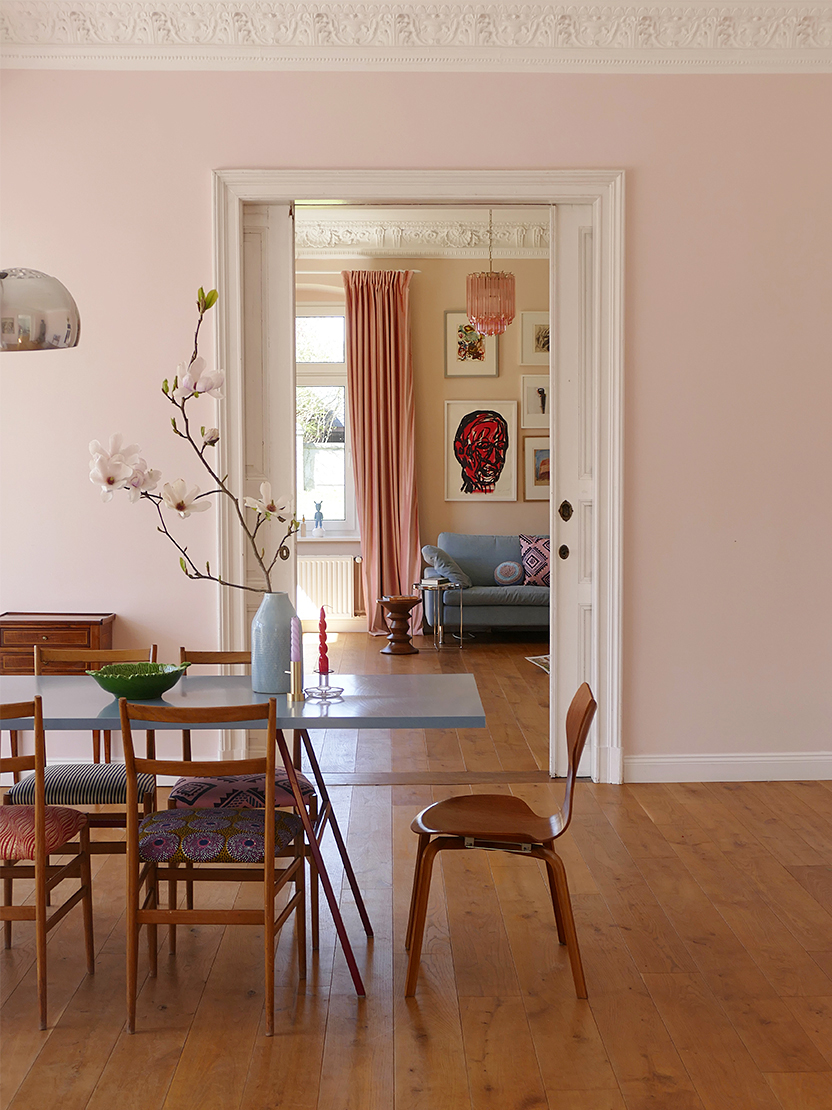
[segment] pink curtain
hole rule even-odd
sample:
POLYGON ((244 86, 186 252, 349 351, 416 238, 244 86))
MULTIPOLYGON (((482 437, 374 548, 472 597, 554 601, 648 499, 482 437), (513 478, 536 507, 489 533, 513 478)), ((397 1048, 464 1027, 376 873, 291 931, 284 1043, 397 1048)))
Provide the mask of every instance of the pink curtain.
MULTIPOLYGON (((378 598, 384 595, 412 595, 412 584, 419 580, 421 568, 415 466, 415 425, 409 311, 410 271, 344 271, 349 408, 356 493, 363 557, 362 572, 369 631, 379 635, 387 632, 378 598)), ((421 605, 413 610, 412 631, 421 627, 421 605)))

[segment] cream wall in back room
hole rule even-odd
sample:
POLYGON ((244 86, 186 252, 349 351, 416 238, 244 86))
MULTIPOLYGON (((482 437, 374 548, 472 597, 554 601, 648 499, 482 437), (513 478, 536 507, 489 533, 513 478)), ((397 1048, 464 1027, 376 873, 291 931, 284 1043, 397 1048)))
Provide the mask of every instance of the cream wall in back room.
POLYGON ((425 259, 399 260, 403 267, 421 270, 412 280, 412 330, 416 418, 417 470, 422 544, 435 544, 439 531, 485 534, 548 533, 548 501, 523 502, 523 439, 527 435, 541 436, 541 431, 520 429, 520 400, 521 375, 545 372, 545 368, 520 365, 520 311, 545 311, 548 306, 548 261, 544 259, 509 260, 502 258, 494 266, 515 273, 517 317, 498 341, 498 377, 445 377, 445 311, 464 311, 467 273, 487 268, 487 261, 460 259, 425 259), (517 501, 445 501, 445 441, 444 418, 445 401, 458 399, 475 401, 514 400, 518 403, 517 425, 513 432, 517 446, 517 501))
MULTIPOLYGON (((546 367, 521 365, 521 312, 548 310, 548 259, 495 259, 495 269, 506 269, 515 274, 517 317, 498 341, 498 376, 445 377, 445 311, 464 311, 467 273, 487 268, 487 259, 397 258, 326 259, 321 267, 339 274, 342 269, 409 269, 416 271, 411 282, 411 325, 416 423, 416 451, 421 544, 435 544, 439 532, 446 531, 480 534, 548 534, 548 501, 524 501, 523 438, 547 434, 542 430, 520 428, 521 376, 546 372, 546 367), (518 405, 516 427, 511 431, 517 446, 517 497, 515 501, 445 501, 445 401, 459 399, 475 401, 514 400, 518 405)), ((326 303, 333 300, 322 291, 329 278, 318 274, 311 292, 302 282, 297 289, 298 303, 326 303)), ((303 283, 303 268, 315 268, 309 260, 300 259, 297 269, 303 283)))

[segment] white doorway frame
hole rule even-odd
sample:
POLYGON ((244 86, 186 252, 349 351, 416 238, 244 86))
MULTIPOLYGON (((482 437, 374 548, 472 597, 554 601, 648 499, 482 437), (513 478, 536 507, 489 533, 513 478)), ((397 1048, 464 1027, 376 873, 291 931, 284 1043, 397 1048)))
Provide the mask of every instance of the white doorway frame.
MULTIPOLYGON (((232 488, 243 488, 245 476, 243 429, 243 298, 242 293, 243 205, 311 203, 445 205, 590 204, 593 212, 594 292, 594 442, 595 510, 593 514, 593 645, 590 681, 599 704, 592 740, 592 776, 595 782, 623 782, 623 757, 621 740, 623 381, 624 176, 623 170, 219 170, 214 173, 214 248, 215 284, 221 293, 215 325, 216 364, 226 369, 226 404, 222 406, 221 461, 232 488)), ((220 644, 225 647, 245 642, 245 609, 238 591, 219 591, 220 644)), ((244 550, 230 521, 219 515, 218 553, 222 576, 239 581, 244 569, 244 550)), ((554 252, 550 252, 550 304, 556 309, 557 281, 554 252)))

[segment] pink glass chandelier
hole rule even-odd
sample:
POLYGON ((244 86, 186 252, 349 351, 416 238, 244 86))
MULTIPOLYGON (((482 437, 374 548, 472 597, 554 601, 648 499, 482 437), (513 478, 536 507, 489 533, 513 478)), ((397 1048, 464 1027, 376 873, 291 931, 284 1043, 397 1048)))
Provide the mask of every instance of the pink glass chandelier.
POLYGON ((492 210, 489 210, 489 271, 469 274, 467 279, 466 311, 470 322, 477 331, 484 335, 502 334, 515 317, 515 279, 513 274, 504 272, 494 272, 492 260, 493 233, 492 210))

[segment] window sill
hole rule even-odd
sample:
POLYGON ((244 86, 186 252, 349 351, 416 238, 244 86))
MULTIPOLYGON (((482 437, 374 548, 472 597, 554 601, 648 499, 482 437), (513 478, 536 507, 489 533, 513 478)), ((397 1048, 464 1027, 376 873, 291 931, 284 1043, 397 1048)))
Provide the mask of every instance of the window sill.
POLYGON ((361 536, 353 534, 337 534, 327 533, 321 537, 315 537, 308 535, 305 537, 298 536, 296 542, 300 544, 304 543, 318 544, 330 542, 360 542, 361 536))

